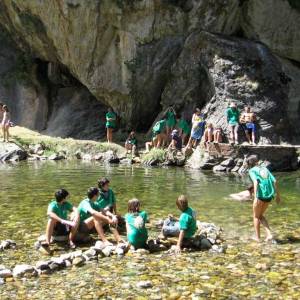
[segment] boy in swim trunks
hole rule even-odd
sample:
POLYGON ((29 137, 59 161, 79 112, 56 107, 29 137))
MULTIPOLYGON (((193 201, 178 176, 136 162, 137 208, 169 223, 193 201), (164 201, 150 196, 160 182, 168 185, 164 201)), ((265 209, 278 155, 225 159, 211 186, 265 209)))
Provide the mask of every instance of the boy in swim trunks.
POLYGON ((240 121, 245 132, 247 140, 248 140, 249 144, 255 144, 256 134, 256 123, 255 125, 256 118, 255 114, 251 111, 251 107, 250 106, 246 106, 245 109, 245 111, 241 114, 240 121))

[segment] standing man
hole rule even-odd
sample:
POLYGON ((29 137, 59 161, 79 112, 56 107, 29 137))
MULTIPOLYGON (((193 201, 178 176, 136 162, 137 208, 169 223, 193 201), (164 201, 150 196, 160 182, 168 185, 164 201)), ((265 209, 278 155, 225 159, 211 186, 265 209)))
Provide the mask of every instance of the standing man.
POLYGON ((229 107, 226 111, 227 122, 230 130, 230 143, 238 145, 238 135, 239 123, 239 119, 240 113, 235 102, 231 102, 229 107))
POLYGON ((245 132, 247 140, 249 143, 255 145, 256 133, 256 125, 254 122, 256 121, 256 117, 254 113, 251 111, 251 107, 246 105, 245 110, 241 115, 240 120, 240 122, 245 132))
POLYGON ((107 137, 107 141, 108 143, 112 143, 113 137, 112 139, 113 133, 113 131, 116 127, 116 119, 117 117, 115 112, 113 112, 112 107, 111 109, 109 106, 108 111, 106 114, 106 121, 107 137))

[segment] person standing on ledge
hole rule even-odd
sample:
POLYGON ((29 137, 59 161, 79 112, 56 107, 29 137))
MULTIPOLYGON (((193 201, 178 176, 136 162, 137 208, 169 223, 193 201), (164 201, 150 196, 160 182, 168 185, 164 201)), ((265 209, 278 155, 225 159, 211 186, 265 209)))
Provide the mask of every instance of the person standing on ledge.
POLYGON ((10 117, 10 113, 8 108, 7 105, 3 105, 2 109, 3 111, 3 116, 1 126, 2 124, 3 136, 3 142, 9 142, 9 129, 11 125, 10 117))
POLYGON ((233 144, 237 145, 238 143, 238 137, 239 123, 239 119, 240 113, 235 102, 231 102, 229 107, 226 111, 227 122, 229 126, 230 132, 230 143, 233 144))
POLYGON ((255 143, 256 135, 255 137, 256 131, 256 123, 255 125, 256 118, 255 114, 251 111, 251 107, 246 105, 245 110, 241 115, 240 120, 241 125, 245 132, 247 140, 251 146, 251 144, 255 145, 255 143))
POLYGON ((176 114, 174 108, 171 106, 169 106, 165 114, 166 116, 166 132, 168 139, 171 134, 172 130, 175 128, 176 122, 176 114))
POLYGON ((253 192, 254 196, 253 209, 253 220, 255 232, 255 240, 260 242, 260 223, 264 226, 267 236, 265 240, 268 241, 273 241, 273 236, 266 218, 264 217, 264 213, 265 213, 270 203, 276 195, 276 201, 278 205, 281 200, 276 179, 274 177, 266 167, 258 165, 258 157, 255 155, 251 155, 247 160, 247 164, 250 169, 249 172, 250 177, 253 183, 253 192))
POLYGON ((115 112, 113 112, 112 107, 111 109, 109 106, 108 111, 106 114, 106 121, 107 137, 107 141, 108 143, 112 143, 113 139, 113 131, 116 127, 116 119, 117 117, 115 112))

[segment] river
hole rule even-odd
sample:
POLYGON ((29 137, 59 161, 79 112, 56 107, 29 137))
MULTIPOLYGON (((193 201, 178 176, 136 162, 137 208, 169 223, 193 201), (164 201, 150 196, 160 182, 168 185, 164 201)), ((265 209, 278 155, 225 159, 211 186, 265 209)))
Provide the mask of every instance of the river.
MULTIPOLYGON (((10 267, 18 263, 34 263, 39 260, 44 259, 40 253, 34 250, 33 245, 37 238, 45 230, 47 205, 53 197, 54 191, 62 186, 71 193, 71 202, 76 205, 85 197, 86 190, 91 186, 95 186, 98 178, 105 176, 111 179, 111 186, 116 193, 119 212, 126 214, 126 202, 134 196, 142 200, 142 208, 147 211, 151 219, 156 220, 165 217, 168 213, 179 214, 175 204, 176 197, 182 193, 187 195, 191 206, 197 210, 199 220, 214 223, 222 227, 228 248, 226 254, 212 254, 207 252, 187 253, 175 258, 164 253, 149 255, 143 258, 135 258, 128 256, 122 259, 114 257, 91 263, 81 268, 66 269, 47 276, 21 281, 9 282, 0 287, 0 299, 97 299, 101 298, 116 299, 161 299, 208 299, 300 299, 300 207, 299 203, 300 187, 300 172, 275 174, 279 181, 283 200, 280 205, 272 204, 269 209, 267 215, 272 229, 276 232, 279 243, 276 245, 263 243, 259 245, 249 239, 253 235, 251 203, 239 203, 229 199, 228 194, 242 190, 249 184, 248 178, 232 175, 216 174, 180 168, 145 168, 138 166, 104 166, 100 164, 87 162, 21 162, 15 165, 0 164, 0 240, 8 238, 15 240, 19 246, 17 250, 0 252, 0 263, 10 267), (153 288, 141 291, 135 286, 138 280, 151 280, 153 288)), ((158 232, 150 230, 150 235, 154 237, 158 232)), ((59 248, 55 252, 62 253, 67 250, 59 248)))

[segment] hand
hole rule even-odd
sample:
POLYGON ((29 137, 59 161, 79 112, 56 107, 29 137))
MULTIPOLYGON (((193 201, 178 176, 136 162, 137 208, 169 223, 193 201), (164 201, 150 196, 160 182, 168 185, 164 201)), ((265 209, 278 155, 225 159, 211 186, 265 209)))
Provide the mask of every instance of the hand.
POLYGON ((73 221, 74 222, 66 220, 61 220, 61 224, 69 226, 73 228, 74 226, 75 228, 76 223, 73 221))
POLYGON ((117 224, 118 223, 118 219, 116 215, 114 215, 113 214, 112 219, 113 224, 117 224))
POLYGON ((281 201, 281 198, 279 194, 277 194, 276 197, 276 202, 278 205, 281 201))
POLYGON ((181 247, 177 245, 175 249, 175 254, 180 254, 181 252, 181 247))

